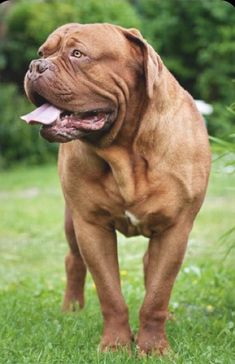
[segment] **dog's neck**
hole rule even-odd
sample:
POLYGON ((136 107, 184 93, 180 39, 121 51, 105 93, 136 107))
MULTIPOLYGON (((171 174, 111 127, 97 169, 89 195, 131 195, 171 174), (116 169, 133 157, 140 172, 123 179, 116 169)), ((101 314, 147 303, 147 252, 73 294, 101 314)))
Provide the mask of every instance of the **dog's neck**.
MULTIPOLYGON (((122 196, 126 204, 132 204, 142 196, 138 193, 140 189, 143 193, 143 188, 139 188, 140 180, 145 178, 152 163, 152 155, 154 155, 154 160, 160 159, 168 147, 169 142, 169 129, 170 125, 166 125, 165 121, 170 109, 168 105, 173 102, 171 95, 174 87, 180 88, 176 80, 174 84, 174 78, 169 73, 171 89, 163 82, 158 84, 155 88, 154 97, 146 102, 146 97, 141 93, 145 89, 140 87, 138 100, 135 93, 135 100, 130 98, 129 102, 131 107, 127 108, 125 119, 117 136, 109 145, 102 147, 96 147, 93 149, 96 155, 100 157, 104 162, 108 164, 122 196), (164 137, 166 133, 168 137, 164 137)), ((170 120, 173 114, 169 115, 170 120)))
POLYGON ((155 85, 153 97, 148 103, 145 109, 145 113, 139 125, 139 129, 135 136, 133 147, 134 151, 142 156, 147 157, 154 149, 159 156, 164 153, 170 142, 169 138, 175 134, 173 132, 177 127, 175 120, 175 114, 180 107, 183 99, 185 90, 182 88, 174 77, 164 65, 161 79, 155 85))
POLYGON ((144 190, 143 186, 147 184, 147 177, 152 168, 156 168, 156 163, 160 163, 162 159, 166 157, 166 152, 171 142, 170 138, 174 137, 173 131, 176 126, 174 120, 174 113, 182 101, 181 94, 183 89, 179 85, 172 75, 167 70, 161 82, 155 85, 154 94, 151 99, 147 99, 143 92, 145 92, 144 87, 139 87, 137 92, 131 93, 127 105, 120 110, 119 122, 121 126, 116 133, 116 138, 109 138, 110 142, 103 146, 98 145, 91 143, 83 142, 84 154, 89 160, 89 166, 93 166, 91 168, 92 176, 96 175, 99 180, 107 171, 111 172, 124 202, 127 206, 135 203, 143 197, 144 190), (177 101, 172 95, 176 94, 177 87, 177 101))
POLYGON ((182 89, 171 73, 163 66, 161 78, 155 83, 153 95, 151 99, 147 97, 146 92, 145 79, 140 79, 138 83, 128 90, 128 96, 123 93, 122 97, 119 101, 119 113, 118 117, 110 131, 94 144, 99 148, 108 148, 112 146, 119 146, 129 150, 145 149, 145 154, 157 143, 159 147, 159 142, 164 131, 170 125, 166 125, 167 114, 172 120, 172 114, 177 106, 181 102, 181 98, 179 90, 182 89), (177 92, 177 99, 174 98, 177 92))

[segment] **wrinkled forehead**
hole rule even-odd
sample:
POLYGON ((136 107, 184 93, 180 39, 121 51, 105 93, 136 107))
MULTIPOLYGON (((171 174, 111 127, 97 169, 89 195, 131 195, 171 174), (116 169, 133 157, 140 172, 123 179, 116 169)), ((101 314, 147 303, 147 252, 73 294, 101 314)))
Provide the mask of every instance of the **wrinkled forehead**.
POLYGON ((122 50, 127 46, 125 38, 119 28, 113 25, 109 24, 81 24, 73 23, 64 25, 55 30, 48 38, 44 44, 40 47, 39 51, 44 51, 55 52, 65 47, 75 47, 79 44, 86 48, 92 49, 93 52, 111 49, 118 52, 122 50))

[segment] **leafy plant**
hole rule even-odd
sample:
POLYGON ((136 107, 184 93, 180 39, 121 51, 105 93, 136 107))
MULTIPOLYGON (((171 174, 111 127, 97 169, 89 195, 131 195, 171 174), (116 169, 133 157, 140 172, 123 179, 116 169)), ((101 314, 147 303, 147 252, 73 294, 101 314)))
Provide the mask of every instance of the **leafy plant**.
MULTIPOLYGON (((217 152, 217 156, 214 160, 214 162, 223 159, 225 168, 230 168, 231 173, 235 173, 235 133, 230 134, 228 140, 223 140, 219 138, 213 137, 211 135, 210 139, 213 143, 217 152)), ((235 249, 235 225, 223 233, 220 237, 221 244, 227 244, 226 258, 230 254, 233 249, 235 249)), ((235 116, 235 102, 228 107, 228 111, 235 116)))

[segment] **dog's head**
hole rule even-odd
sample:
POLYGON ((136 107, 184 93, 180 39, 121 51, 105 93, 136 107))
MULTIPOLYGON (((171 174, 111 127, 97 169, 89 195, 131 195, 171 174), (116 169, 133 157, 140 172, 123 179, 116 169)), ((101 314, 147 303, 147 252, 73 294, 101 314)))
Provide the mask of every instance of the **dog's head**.
POLYGON ((92 24, 88 25, 74 24, 67 24, 54 31, 39 49, 40 58, 31 62, 25 78, 25 90, 30 101, 39 107, 31 113, 22 117, 28 123, 42 123, 41 135, 48 140, 54 142, 67 142, 75 139, 96 140, 108 133, 112 129, 116 130, 113 135, 117 134, 124 120, 130 98, 136 91, 138 87, 146 88, 146 97, 152 97, 154 85, 161 69, 161 63, 159 58, 153 50, 143 39, 138 31, 125 29, 120 27, 108 24, 92 24))

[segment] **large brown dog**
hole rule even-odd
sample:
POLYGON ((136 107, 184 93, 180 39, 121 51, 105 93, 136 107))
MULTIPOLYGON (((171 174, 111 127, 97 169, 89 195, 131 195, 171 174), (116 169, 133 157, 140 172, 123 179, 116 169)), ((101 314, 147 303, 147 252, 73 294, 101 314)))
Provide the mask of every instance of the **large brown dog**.
POLYGON ((128 310, 121 292, 117 252, 116 229, 128 236, 141 234, 149 238, 149 245, 144 257, 144 267, 146 294, 140 312, 140 326, 136 341, 140 351, 163 353, 168 346, 165 330, 168 305, 172 288, 183 259, 189 234, 196 216, 204 199, 210 167, 210 155, 206 128, 192 98, 178 83, 164 65, 159 56, 134 28, 129 30, 109 24, 93 24, 89 25, 67 24, 54 31, 39 50, 40 59, 32 61, 25 78, 25 87, 28 98, 40 108, 23 117, 25 121, 44 124, 40 132, 48 141, 61 142, 59 157, 59 173, 66 203, 65 229, 70 248, 66 261, 67 283, 64 301, 64 309, 69 309, 74 302, 84 305, 84 286, 86 267, 90 270, 96 285, 104 321, 104 328, 101 343, 101 349, 130 345, 132 335, 128 320, 128 310))

